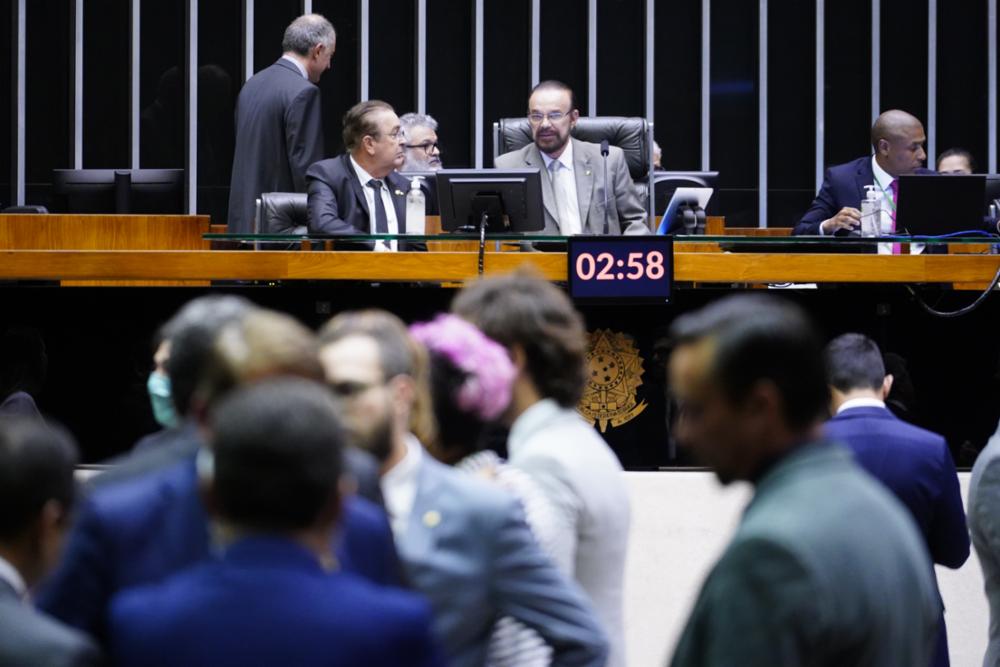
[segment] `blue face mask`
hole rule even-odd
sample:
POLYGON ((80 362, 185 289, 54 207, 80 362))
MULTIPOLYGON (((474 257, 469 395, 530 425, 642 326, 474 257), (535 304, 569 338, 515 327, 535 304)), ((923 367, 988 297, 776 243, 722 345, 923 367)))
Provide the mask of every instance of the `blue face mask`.
POLYGON ((150 374, 147 384, 147 389, 150 397, 154 418, 160 425, 166 428, 171 428, 177 425, 179 421, 172 401, 170 380, 168 376, 154 371, 150 374))

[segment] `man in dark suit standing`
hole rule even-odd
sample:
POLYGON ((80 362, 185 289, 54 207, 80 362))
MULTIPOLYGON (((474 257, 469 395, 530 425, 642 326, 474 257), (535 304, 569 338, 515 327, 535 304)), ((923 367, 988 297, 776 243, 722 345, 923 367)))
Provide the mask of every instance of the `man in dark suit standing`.
POLYGON ((232 393, 215 408, 209 426, 212 453, 198 469, 205 500, 227 537, 220 556, 159 583, 124 591, 112 602, 110 628, 115 664, 136 666, 280 664, 333 667, 409 665, 431 667, 443 664, 431 634, 431 615, 428 603, 412 593, 378 586, 340 570, 331 545, 340 513, 340 485, 345 437, 332 396, 322 385, 302 379, 286 378, 266 381, 232 393))
POLYGON ((858 466, 845 449, 817 437, 829 402, 821 340, 801 308, 759 295, 735 295, 675 320, 671 329, 676 345, 669 361, 670 384, 680 404, 677 437, 716 472, 720 482, 751 481, 755 491, 728 546, 706 579, 673 657, 672 667, 707 666, 845 665, 874 667, 927 665, 931 656, 940 606, 925 545, 902 504, 858 466))
POLYGON ((336 34, 331 23, 317 13, 298 17, 286 29, 282 45, 284 53, 280 59, 248 80, 239 94, 236 111, 236 140, 229 202, 228 229, 229 233, 250 233, 253 229, 255 200, 263 192, 304 192, 306 169, 323 156, 323 138, 319 88, 315 85, 329 66, 335 50, 336 34))
POLYGON ((28 600, 28 588, 37 583, 54 564, 74 499, 74 468, 77 458, 75 447, 65 434, 38 421, 23 416, 0 420, 0 665, 45 665, 51 667, 93 665, 100 663, 100 656, 95 646, 87 637, 32 609, 28 600))
MULTIPOLYGON (((862 334, 848 333, 838 337, 828 344, 825 355, 834 416, 825 426, 827 437, 851 449, 857 462, 896 495, 910 511, 926 542, 932 561, 955 570, 968 559, 970 543, 957 473, 944 437, 900 420, 887 409, 884 402, 892 383, 892 376, 885 373, 881 352, 875 342, 862 334)), ((933 666, 946 667, 949 661, 943 614, 939 622, 937 646, 933 666)))
MULTIPOLYGON (((400 120, 389 103, 378 100, 362 101, 347 111, 343 120, 343 139, 346 153, 318 162, 310 167, 306 175, 308 191, 309 232, 322 234, 390 234, 405 233, 406 196, 411 183, 396 171, 404 163, 406 138, 401 129, 400 120)), ((398 250, 397 241, 379 241, 374 246, 375 250, 398 250)))
POLYGON ((865 186, 874 185, 883 195, 883 216, 887 216, 894 222, 899 175, 915 173, 931 173, 922 166, 927 157, 924 148, 926 137, 921 122, 911 114, 900 110, 888 110, 876 119, 871 131, 871 139, 874 155, 864 157, 827 169, 822 186, 814 202, 792 232, 796 235, 845 235, 860 228, 861 220, 860 203, 865 197, 865 186))

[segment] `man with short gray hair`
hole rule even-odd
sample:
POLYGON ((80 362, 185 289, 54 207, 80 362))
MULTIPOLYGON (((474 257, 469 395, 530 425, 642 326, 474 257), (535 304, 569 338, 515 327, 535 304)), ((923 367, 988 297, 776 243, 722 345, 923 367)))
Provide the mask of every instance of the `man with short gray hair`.
POLYGON ((400 124, 401 130, 406 140, 405 149, 405 160, 400 172, 423 171, 435 171, 442 168, 441 153, 438 143, 438 137, 436 131, 439 123, 430 115, 411 112, 400 117, 400 124))
POLYGON ((322 158, 324 145, 318 81, 330 64, 336 45, 336 33, 331 23, 319 14, 307 14, 297 18, 286 29, 282 43, 283 56, 247 81, 238 97, 236 111, 236 137, 228 215, 228 232, 233 233, 250 233, 253 229, 255 201, 264 192, 306 192, 305 173, 309 166, 322 158))

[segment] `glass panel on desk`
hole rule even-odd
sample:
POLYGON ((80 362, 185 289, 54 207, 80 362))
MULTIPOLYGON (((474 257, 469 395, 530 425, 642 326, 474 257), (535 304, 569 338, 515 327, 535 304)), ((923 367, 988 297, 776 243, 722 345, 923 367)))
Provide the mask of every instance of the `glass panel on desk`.
MULTIPOLYGON (((203 235, 204 240, 221 241, 230 241, 252 243, 276 243, 323 242, 327 241, 345 243, 385 241, 395 241, 412 243, 447 242, 479 243, 479 236, 470 234, 438 234, 422 235, 400 234, 368 234, 346 235, 308 234, 299 235, 291 234, 246 234, 208 233, 203 235)), ((542 242, 566 244, 567 236, 549 236, 513 234, 491 234, 486 237, 487 247, 494 241, 511 242, 542 242)))

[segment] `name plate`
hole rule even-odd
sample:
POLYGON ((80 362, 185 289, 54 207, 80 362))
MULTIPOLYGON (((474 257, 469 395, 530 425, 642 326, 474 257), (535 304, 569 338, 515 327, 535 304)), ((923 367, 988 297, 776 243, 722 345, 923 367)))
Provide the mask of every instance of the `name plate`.
POLYGON ((568 260, 570 295, 574 300, 616 302, 652 302, 665 303, 670 301, 673 283, 672 247, 673 238, 669 236, 573 236, 568 239, 568 260))

